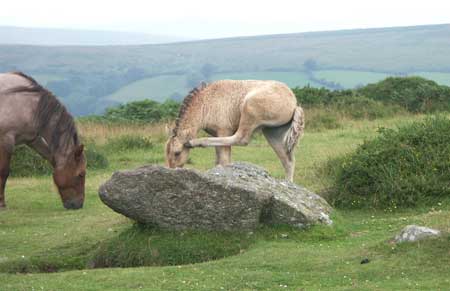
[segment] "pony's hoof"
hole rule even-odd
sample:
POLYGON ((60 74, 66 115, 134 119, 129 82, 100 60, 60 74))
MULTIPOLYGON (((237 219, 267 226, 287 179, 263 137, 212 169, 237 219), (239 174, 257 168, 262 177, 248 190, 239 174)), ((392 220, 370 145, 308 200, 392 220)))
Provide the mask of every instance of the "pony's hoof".
POLYGON ((6 207, 6 205, 0 205, 0 211, 8 209, 6 207))

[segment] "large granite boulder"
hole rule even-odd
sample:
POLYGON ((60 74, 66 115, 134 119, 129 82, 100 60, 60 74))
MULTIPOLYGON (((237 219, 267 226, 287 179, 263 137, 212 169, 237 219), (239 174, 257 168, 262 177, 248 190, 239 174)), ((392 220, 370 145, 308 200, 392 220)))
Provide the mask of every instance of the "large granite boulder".
POLYGON ((157 225, 164 228, 173 229, 242 230, 255 229, 260 223, 275 224, 286 224, 301 227, 319 223, 328 224, 333 223, 329 217, 331 208, 324 199, 304 188, 290 182, 274 179, 262 168, 246 163, 237 163, 224 167, 218 166, 205 173, 188 169, 170 169, 160 166, 145 166, 134 170, 122 171, 114 173, 111 179, 100 187, 99 194, 102 201, 115 211, 141 223, 157 225))

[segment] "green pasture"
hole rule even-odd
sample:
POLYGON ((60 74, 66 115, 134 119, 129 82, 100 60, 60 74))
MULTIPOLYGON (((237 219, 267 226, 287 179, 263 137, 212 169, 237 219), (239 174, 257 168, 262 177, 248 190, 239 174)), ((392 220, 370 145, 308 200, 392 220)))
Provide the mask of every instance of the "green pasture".
POLYGON ((124 103, 137 100, 150 99, 160 102, 164 101, 174 94, 177 93, 184 96, 188 90, 186 87, 186 76, 182 75, 163 75, 156 77, 143 79, 132 83, 121 88, 112 94, 102 98, 124 103))
MULTIPOLYGON (((15 177, 8 181, 6 197, 8 208, 0 213, 0 290, 214 290, 447 290, 450 285, 450 205, 447 201, 425 208, 405 209, 394 212, 390 210, 334 210, 335 224, 330 227, 320 226, 305 230, 298 230, 282 227, 262 228, 245 235, 254 237, 237 254, 225 258, 196 264, 123 268, 91 268, 90 262, 99 247, 110 242, 116 242, 121 235, 134 227, 133 222, 112 211, 99 200, 96 189, 117 170, 133 168, 145 164, 164 164, 163 149, 163 133, 151 135, 152 142, 141 148, 124 149, 119 142, 110 142, 120 137, 105 134, 109 140, 95 139, 96 147, 109 158, 109 166, 105 169, 88 171, 85 207, 77 211, 66 211, 62 206, 50 176, 21 178, 15 177), (445 233, 441 239, 399 245, 390 244, 389 239, 407 224, 419 224, 440 229, 445 233), (366 258, 370 259, 368 264, 359 263, 366 258)), ((372 120, 347 121, 338 129, 307 131, 296 152, 297 164, 295 182, 323 195, 330 186, 326 166, 328 160, 353 150, 365 140, 374 137, 379 127, 392 128, 424 117, 408 115, 400 117, 372 120)), ((283 178, 283 170, 277 158, 260 134, 256 134, 249 147, 233 147, 233 159, 257 164, 266 168, 274 177, 283 178)), ((214 162, 214 149, 193 149, 188 167, 204 170, 211 168, 214 162)), ((199 247, 207 247, 209 238, 222 234, 206 233, 195 238, 199 247)), ((148 245, 152 246, 152 239, 178 239, 156 230, 148 239, 148 245)), ((128 134, 133 134, 133 128, 121 129, 128 134)), ((88 135, 95 136, 99 130, 88 135)))

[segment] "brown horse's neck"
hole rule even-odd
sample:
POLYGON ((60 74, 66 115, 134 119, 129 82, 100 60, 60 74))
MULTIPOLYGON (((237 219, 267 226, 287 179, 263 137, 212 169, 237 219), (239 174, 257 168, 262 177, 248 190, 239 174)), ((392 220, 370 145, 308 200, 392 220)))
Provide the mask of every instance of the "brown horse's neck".
POLYGON ((53 96, 44 96, 40 102, 46 103, 38 106, 35 120, 37 129, 37 137, 32 145, 45 158, 50 161, 54 167, 59 166, 63 166, 67 161, 79 143, 77 131, 72 117, 67 111, 65 107, 53 96))
POLYGON ((55 167, 64 166, 67 162, 71 153, 73 153, 77 144, 75 141, 71 141, 71 138, 67 136, 61 136, 59 139, 58 146, 52 146, 51 143, 56 141, 51 140, 54 136, 50 128, 45 128, 42 132, 41 131, 36 139, 31 145, 33 147, 46 159, 55 167))

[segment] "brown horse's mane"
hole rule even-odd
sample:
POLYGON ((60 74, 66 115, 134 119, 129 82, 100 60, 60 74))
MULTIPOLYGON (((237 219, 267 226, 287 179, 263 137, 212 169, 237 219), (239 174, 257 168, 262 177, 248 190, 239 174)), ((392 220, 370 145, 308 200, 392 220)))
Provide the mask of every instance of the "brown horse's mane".
POLYGON ((181 124, 182 119, 188 110, 196 96, 205 88, 209 85, 205 82, 202 82, 201 84, 191 90, 188 94, 184 99, 181 105, 179 113, 177 118, 175 122, 175 126, 173 130, 173 136, 177 136, 179 127, 181 124))
POLYGON ((59 146, 67 147, 73 138, 73 144, 77 145, 80 143, 74 120, 73 118, 64 105, 50 91, 43 87, 33 78, 21 72, 13 72, 11 73, 24 78, 30 82, 30 86, 22 86, 12 89, 11 91, 16 93, 25 92, 37 94, 40 97, 34 119, 38 129, 38 133, 42 133, 49 125, 53 125, 51 140, 47 140, 51 151, 54 152, 59 146))

